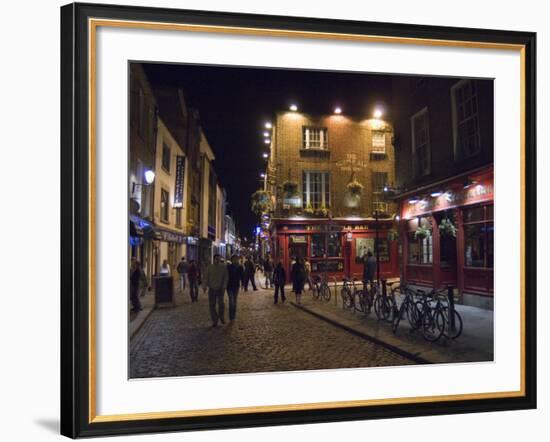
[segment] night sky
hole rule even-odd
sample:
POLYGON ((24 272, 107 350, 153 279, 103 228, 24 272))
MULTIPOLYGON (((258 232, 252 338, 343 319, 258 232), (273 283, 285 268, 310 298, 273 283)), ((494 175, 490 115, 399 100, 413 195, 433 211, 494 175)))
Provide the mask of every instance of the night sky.
POLYGON ((216 156, 215 167, 221 185, 226 189, 230 212, 237 224, 237 228, 241 236, 250 238, 257 219, 250 209, 250 195, 261 186, 260 173, 265 170, 266 161, 261 155, 267 150, 263 140, 264 122, 272 120, 272 115, 279 110, 286 110, 291 103, 296 103, 302 112, 316 114, 329 114, 339 105, 345 115, 371 115, 374 107, 380 105, 386 108, 385 118, 391 119, 387 108, 391 99, 391 76, 319 71, 249 68, 172 64, 145 64, 145 69, 151 83, 169 85, 181 88, 184 92, 188 106, 195 108, 199 111, 203 130, 216 156))

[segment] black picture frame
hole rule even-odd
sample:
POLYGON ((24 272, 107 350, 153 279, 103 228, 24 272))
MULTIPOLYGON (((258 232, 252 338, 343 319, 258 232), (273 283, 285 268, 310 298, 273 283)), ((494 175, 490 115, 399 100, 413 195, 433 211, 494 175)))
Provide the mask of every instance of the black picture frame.
POLYGON ((463 413, 536 408, 536 243, 536 33, 524 32, 320 19, 108 5, 70 4, 61 8, 61 434, 72 438, 124 434, 279 425, 463 413), (346 34, 477 43, 519 45, 523 50, 524 112, 524 218, 523 234, 524 250, 523 263, 525 268, 523 286, 525 294, 524 311, 524 394, 520 396, 377 405, 300 410, 293 410, 209 416, 130 419, 95 421, 91 413, 90 380, 90 254, 94 252, 88 234, 91 221, 89 210, 90 193, 88 145, 91 134, 89 128, 89 22, 90 18, 237 27, 242 28, 273 29, 317 33, 346 34))

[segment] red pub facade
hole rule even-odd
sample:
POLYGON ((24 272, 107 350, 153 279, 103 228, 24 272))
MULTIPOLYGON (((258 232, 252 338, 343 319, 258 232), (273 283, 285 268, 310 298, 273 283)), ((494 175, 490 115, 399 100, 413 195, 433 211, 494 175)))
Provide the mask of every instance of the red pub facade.
POLYGON ((293 260, 297 257, 307 258, 311 262, 313 275, 320 274, 326 271, 329 281, 341 281, 344 277, 361 279, 363 272, 362 259, 369 249, 374 255, 376 249, 375 245, 378 228, 378 233, 380 276, 381 280, 399 276, 398 241, 394 232, 394 222, 390 220, 378 220, 370 219, 358 220, 334 219, 330 221, 325 219, 307 220, 274 219, 273 237, 274 243, 274 256, 282 261, 288 274, 293 260), (326 248, 327 256, 323 256, 326 248))

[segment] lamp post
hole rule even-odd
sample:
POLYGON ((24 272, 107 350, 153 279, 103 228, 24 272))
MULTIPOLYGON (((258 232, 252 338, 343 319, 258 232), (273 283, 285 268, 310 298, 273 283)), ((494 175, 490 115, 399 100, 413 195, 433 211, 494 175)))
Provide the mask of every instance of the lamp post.
POLYGON ((145 182, 144 183, 140 183, 132 182, 132 194, 135 193, 137 187, 149 186, 149 185, 153 184, 155 177, 155 173, 151 170, 146 170, 144 173, 145 182))
POLYGON ((375 219, 375 247, 376 259, 377 277, 377 281, 380 282, 380 266, 379 245, 379 211, 375 209, 374 213, 375 219))

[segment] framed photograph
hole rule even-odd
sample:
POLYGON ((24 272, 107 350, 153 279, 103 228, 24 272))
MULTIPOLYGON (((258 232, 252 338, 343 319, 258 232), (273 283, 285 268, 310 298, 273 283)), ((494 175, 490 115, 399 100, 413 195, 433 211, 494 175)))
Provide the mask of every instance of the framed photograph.
POLYGON ((123 434, 229 428, 536 408, 536 208, 535 71, 536 37, 535 33, 71 3, 61 8, 61 433, 71 438, 123 434))

